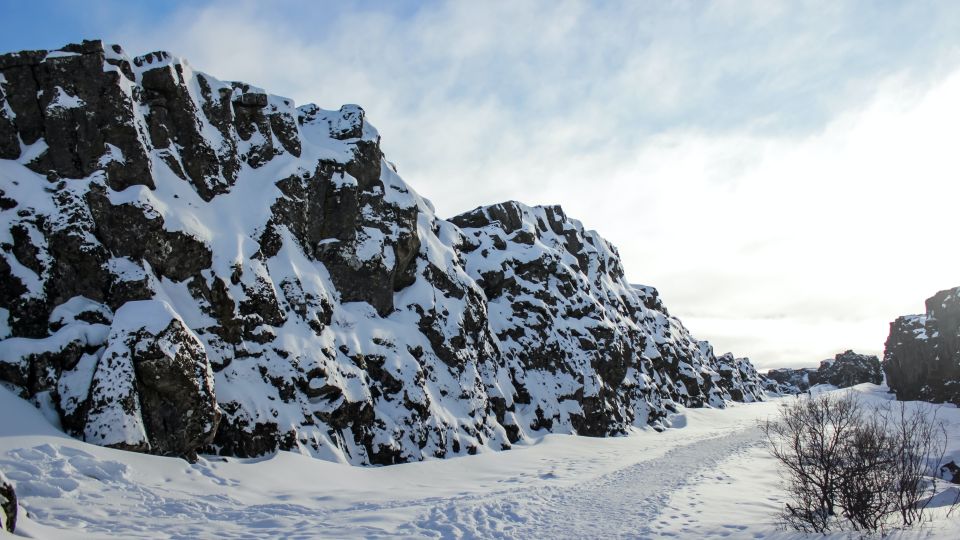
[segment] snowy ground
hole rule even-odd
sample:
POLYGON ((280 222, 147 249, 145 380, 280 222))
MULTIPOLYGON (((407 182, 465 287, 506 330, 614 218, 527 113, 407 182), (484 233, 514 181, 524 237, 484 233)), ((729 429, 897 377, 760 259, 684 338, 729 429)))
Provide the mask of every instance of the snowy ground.
MULTIPOLYGON (((536 444, 505 452, 379 468, 349 467, 285 452, 260 461, 208 457, 192 465, 178 459, 154 457, 102 448, 69 438, 48 423, 37 409, 0 387, 0 470, 15 482, 22 508, 18 533, 37 538, 341 538, 370 537, 527 538, 804 538, 778 529, 775 516, 781 505, 778 475, 764 448, 757 422, 776 412, 777 402, 735 405, 725 410, 687 410, 673 419, 676 428, 663 433, 647 431, 620 438, 594 439, 551 434, 536 444)), ((944 506, 934 510, 935 520, 921 530, 895 534, 893 538, 960 538, 960 511, 946 519, 944 506)), ((941 410, 953 434, 960 434, 960 410, 948 406, 941 410)), ((881 388, 866 384, 857 388, 869 399, 887 399, 881 388)), ((960 460, 960 435, 951 442, 951 457, 960 460)))

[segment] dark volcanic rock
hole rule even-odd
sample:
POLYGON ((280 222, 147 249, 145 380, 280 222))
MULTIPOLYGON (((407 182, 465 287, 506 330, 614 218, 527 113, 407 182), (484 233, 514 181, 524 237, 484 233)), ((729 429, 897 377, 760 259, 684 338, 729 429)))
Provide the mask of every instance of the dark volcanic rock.
POLYGON ((863 383, 881 384, 883 380, 883 374, 878 356, 870 355, 862 355, 849 350, 843 353, 837 354, 833 360, 824 360, 817 372, 814 384, 828 384, 842 388, 848 387, 863 383))
POLYGON ((196 450, 212 441, 221 416, 215 397, 213 375, 202 344, 178 319, 172 319, 167 327, 155 336, 137 336, 137 352, 133 358, 142 413, 152 452, 167 455, 192 456, 196 450))
POLYGON ((787 368, 770 370, 765 376, 779 383, 783 392, 792 393, 799 393, 807 390, 812 386, 819 384, 828 384, 841 388, 845 388, 864 383, 880 384, 884 381, 879 359, 872 355, 862 355, 849 350, 842 353, 837 354, 834 359, 823 360, 818 368, 791 369, 787 368))
POLYGON ((197 449, 213 441, 221 414, 214 392, 213 374, 203 346, 166 303, 155 301, 127 302, 118 312, 103 354, 96 366, 90 386, 84 431, 86 441, 119 448, 193 458, 197 449))
POLYGON ((5 122, 13 124, 23 144, 32 145, 42 138, 46 147, 29 161, 29 168, 50 178, 83 178, 98 170, 103 170, 112 188, 119 189, 135 184, 152 184, 152 176, 148 158, 138 136, 127 76, 122 69, 105 70, 104 66, 118 59, 114 51, 105 49, 100 41, 86 41, 79 45, 71 45, 59 51, 31 51, 0 56, 0 72, 4 96, 0 98, 0 110, 9 108, 6 119, 0 118, 0 153, 9 159, 14 152, 1 150, 10 146, 10 129, 4 127, 5 122))
POLYGON ((926 313, 922 315, 909 315, 900 317, 891 323, 890 332, 885 345, 883 368, 890 388, 900 400, 922 400, 940 403, 948 402, 960 405, 960 288, 942 290, 926 301, 926 313))
POLYGON ((804 368, 798 369, 784 368, 770 370, 766 373, 766 377, 770 380, 775 382, 778 387, 777 391, 781 393, 795 394, 807 391, 815 383, 811 383, 811 378, 816 378, 817 368, 804 368))
POLYGON ((952 460, 940 467, 941 478, 956 484, 960 484, 960 466, 957 465, 955 461, 952 460))
POLYGON ((668 313, 654 288, 627 282, 616 248, 556 207, 529 207, 515 201, 483 207, 446 221, 398 175, 381 151, 379 135, 356 104, 333 110, 301 105, 243 83, 221 81, 162 51, 131 58, 118 47, 86 42, 56 50, 0 55, 0 256, 0 378, 25 397, 53 400, 65 430, 101 445, 190 458, 198 451, 250 457, 282 449, 353 464, 386 464, 510 447, 548 432, 603 436, 621 434, 640 426, 667 427, 666 416, 680 406, 725 406, 725 402, 763 399, 765 380, 746 359, 717 354, 668 313))
POLYGON ((18 510, 17 499, 13 484, 0 471, 0 529, 5 530, 11 533, 15 532, 18 510))

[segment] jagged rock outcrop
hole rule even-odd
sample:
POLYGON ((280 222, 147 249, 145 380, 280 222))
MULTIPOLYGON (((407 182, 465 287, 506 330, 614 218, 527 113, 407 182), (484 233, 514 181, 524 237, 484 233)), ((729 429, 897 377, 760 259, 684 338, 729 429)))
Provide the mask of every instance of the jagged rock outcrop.
POLYGON ((118 47, 86 42, 61 49, 0 55, 0 377, 29 398, 53 402, 66 430, 91 442, 135 450, 189 457, 200 451, 250 457, 284 448, 353 464, 385 464, 496 449, 548 432, 602 436, 624 433, 636 426, 668 427, 667 414, 679 405, 724 407, 724 402, 762 400, 764 380, 746 359, 717 355, 665 310, 654 288, 627 283, 615 248, 555 207, 530 207, 514 202, 484 207, 446 221, 399 177, 380 151, 379 136, 356 105, 329 111, 269 94, 244 83, 221 81, 164 52, 130 58, 118 47))
POLYGON ((779 384, 779 391, 783 393, 797 393, 804 392, 812 386, 819 384, 827 384, 840 388, 845 388, 864 383, 881 384, 884 380, 879 359, 875 356, 858 354, 851 350, 836 355, 834 359, 823 360, 818 368, 809 368, 793 369, 787 368, 771 370, 765 374, 771 380, 779 384))
POLYGON ((0 471, 0 530, 4 530, 11 533, 15 532, 18 509, 18 504, 16 495, 13 484, 0 471))
POLYGON ((874 355, 864 355, 855 353, 850 349, 843 353, 837 354, 833 360, 826 360, 822 362, 818 370, 815 384, 829 384, 841 388, 845 388, 864 383, 881 384, 883 380, 883 374, 879 358, 874 355))
POLYGON ((940 467, 940 475, 943 479, 956 484, 960 484, 960 466, 954 461, 952 460, 940 467))
POLYGON ((885 345, 883 368, 887 378, 887 384, 900 400, 922 400, 940 403, 947 402, 960 405, 960 287, 941 291, 926 301, 926 313, 922 315, 909 315, 900 317, 891 323, 890 332, 885 345))
POLYGON ((87 363, 61 375, 62 387, 59 396, 72 391, 76 399, 68 403, 60 402, 66 416, 77 416, 77 409, 65 410, 70 405, 82 406, 81 417, 85 417, 82 430, 85 440, 105 446, 193 458, 197 449, 212 442, 221 416, 214 391, 213 373, 203 345, 166 302, 153 300, 127 302, 117 311, 104 349, 96 363, 90 358, 87 363), (92 367, 89 389, 72 379, 88 375, 92 367))
POLYGON ((814 383, 811 383, 811 378, 816 378, 817 368, 801 368, 797 369, 789 368, 770 369, 765 375, 772 384, 767 387, 768 391, 772 391, 784 394, 796 394, 807 391, 814 383))

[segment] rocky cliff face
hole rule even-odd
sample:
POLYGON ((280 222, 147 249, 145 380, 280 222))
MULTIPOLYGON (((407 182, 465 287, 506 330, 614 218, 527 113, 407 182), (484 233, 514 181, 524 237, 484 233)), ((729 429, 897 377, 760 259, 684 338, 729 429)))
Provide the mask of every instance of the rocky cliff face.
POLYGON ((780 392, 787 393, 797 393, 804 392, 812 386, 820 384, 827 384, 841 388, 845 388, 864 383, 881 384, 883 380, 883 374, 880 361, 876 356, 858 354, 851 350, 835 355, 834 359, 823 360, 818 368, 810 368, 792 369, 788 368, 771 370, 765 375, 770 379, 778 383, 780 392))
POLYGON ((883 366, 890 389, 902 400, 920 400, 960 404, 960 288, 943 290, 926 300, 926 313, 922 315, 909 315, 900 317, 891 323, 890 332, 885 345, 883 366))
POLYGON ((496 449, 548 432, 603 436, 623 433, 636 426, 667 427, 665 416, 679 405, 722 407, 727 400, 749 401, 763 398, 762 379, 747 360, 717 355, 666 311, 653 288, 627 283, 615 248, 555 207, 530 207, 513 202, 482 208, 446 221, 399 177, 380 151, 378 134, 356 105, 332 111, 303 106, 242 83, 220 81, 161 51, 131 59, 118 47, 86 42, 56 50, 0 55, 0 379, 40 405, 54 409, 68 432, 96 443, 133 450, 189 457, 200 451, 250 457, 283 448, 352 464, 385 464, 496 449))
POLYGON ((11 533, 15 532, 16 526, 18 505, 15 491, 11 482, 0 471, 0 529, 11 533))

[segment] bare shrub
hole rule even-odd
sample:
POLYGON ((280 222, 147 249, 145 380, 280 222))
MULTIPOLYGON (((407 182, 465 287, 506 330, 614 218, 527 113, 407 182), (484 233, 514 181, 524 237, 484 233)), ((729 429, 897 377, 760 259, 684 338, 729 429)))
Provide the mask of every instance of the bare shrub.
POLYGON ((783 406, 781 418, 775 422, 769 421, 764 425, 771 453, 788 471, 788 490, 791 500, 787 505, 783 517, 788 524, 799 530, 809 532, 823 532, 829 530, 836 512, 839 479, 842 468, 844 440, 852 425, 859 421, 860 410, 856 400, 825 396, 800 400, 783 406))
POLYGON ((897 512, 897 499, 890 490, 896 482, 898 474, 895 470, 896 457, 891 450, 894 443, 882 419, 875 416, 861 415, 842 438, 839 452, 842 464, 838 473, 837 489, 838 505, 844 518, 848 521, 854 530, 873 531, 882 529, 889 517, 897 512))
POLYGON ((899 402, 895 407, 880 407, 879 414, 884 420, 893 439, 894 462, 892 466, 895 473, 893 485, 898 509, 903 525, 909 526, 921 521, 923 514, 931 500, 935 486, 928 481, 928 477, 936 477, 944 458, 948 437, 944 424, 936 419, 937 408, 928 404, 909 411, 903 402, 899 402))
POLYGON ((764 428, 770 452, 786 471, 788 498, 782 517, 788 526, 804 532, 824 532, 834 529, 851 529, 864 532, 881 531, 892 525, 910 526, 921 522, 935 486, 929 479, 939 468, 947 441, 946 429, 936 418, 936 410, 931 406, 908 409, 904 403, 866 406, 851 392, 840 394, 824 394, 784 404, 779 420, 765 422, 764 428))

